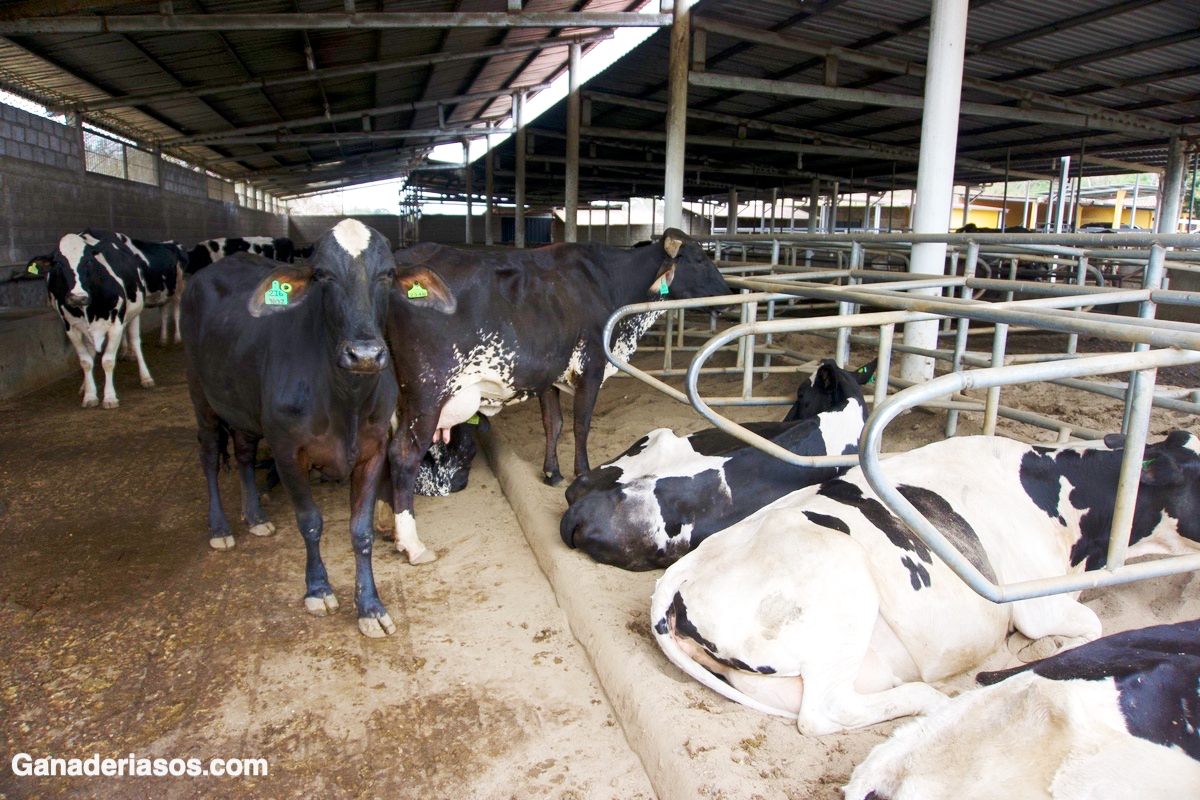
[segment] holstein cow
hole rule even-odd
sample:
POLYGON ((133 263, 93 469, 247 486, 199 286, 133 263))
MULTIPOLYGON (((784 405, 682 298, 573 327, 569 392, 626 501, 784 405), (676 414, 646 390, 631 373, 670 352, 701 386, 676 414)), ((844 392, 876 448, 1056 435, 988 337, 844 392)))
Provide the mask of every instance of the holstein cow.
MULTIPOLYGON (((587 439, 595 399, 604 380, 616 371, 604 358, 602 337, 605 321, 617 307, 658 297, 687 298, 730 293, 716 267, 696 242, 677 229, 668 229, 659 243, 630 251, 597 243, 557 244, 535 250, 500 252, 466 251, 427 242, 395 253, 399 269, 387 333, 402 395, 400 425, 390 447, 398 548, 407 551, 410 563, 425 558, 412 515, 413 488, 419 463, 432 442, 445 441, 451 427, 481 413, 490 417, 506 406, 538 395, 547 440, 543 470, 548 484, 560 481, 556 442, 561 429, 559 386, 574 393, 575 474, 588 472, 587 439)), ((625 320, 615 332, 614 350, 628 357, 658 314, 652 313, 625 320)))
POLYGON ((290 263, 294 262, 294 246, 291 240, 285 237, 278 238, 255 236, 221 238, 206 240, 199 243, 189 252, 186 273, 191 275, 219 260, 238 252, 246 252, 269 259, 290 263))
POLYGON ((254 481, 254 458, 260 438, 270 446, 279 476, 292 501, 307 553, 305 607, 319 617, 339 607, 319 553, 323 519, 311 496, 309 468, 335 480, 351 479, 350 533, 356 559, 356 599, 359 629, 374 638, 396 630, 377 594, 371 564, 374 501, 386 455, 389 420, 397 405, 397 388, 390 370, 383 331, 395 268, 386 238, 355 220, 344 220, 318 240, 312 262, 295 268, 241 252, 190 278, 183 300, 187 380, 198 423, 201 461, 208 483, 210 544, 219 550, 233 547, 234 539, 218 494, 217 469, 228 437, 232 434, 242 483, 242 513, 256 535, 268 535, 275 529, 262 511, 254 481))
MULTIPOLYGON (((948 699, 928 684, 977 666, 999 646, 1013 627, 1032 639, 1057 635, 1070 645, 1098 638, 1102 630, 1096 614, 1067 594, 997 605, 977 595, 876 499, 859 468, 853 468, 844 477, 809 488, 713 536, 666 571, 652 596, 652 619, 657 640, 667 656, 685 672, 726 697, 762 711, 796 719, 802 734, 827 734, 941 707, 948 699)), ((1008 584, 1103 566, 1121 456, 1122 437, 1112 436, 1101 449, 1045 448, 998 437, 961 437, 929 445, 881 462, 883 474, 989 579, 1008 584)), ((1178 430, 1164 441, 1147 447, 1128 556, 1197 551, 1200 538, 1200 439, 1178 430)))
MULTIPOLYGON (((566 492, 569 506, 560 523, 560 536, 568 547, 581 549, 597 561, 635 571, 669 566, 712 534, 727 527, 800 488, 836 477, 842 470, 835 468, 806 468, 789 465, 714 427, 681 438, 665 427, 645 435, 619 457, 576 478, 566 492)), ((855 372, 839 369, 832 360, 825 360, 799 388, 796 402, 783 422, 750 423, 746 427, 794 453, 807 456, 855 453, 866 413, 861 386, 873 377, 874 362, 855 372)))
POLYGON ((129 327, 142 387, 149 388, 155 386, 141 350, 139 315, 144 306, 146 294, 139 270, 139 262, 113 237, 90 244, 77 234, 64 235, 53 254, 32 259, 26 269, 36 274, 45 272, 50 303, 60 315, 67 335, 78 356, 83 375, 81 390, 83 407, 117 408, 119 404, 113 380, 113 372, 125 328, 129 327), (98 399, 93 371, 96 353, 102 353, 101 362, 105 377, 103 400, 98 399))
POLYGON ((989 688, 967 692, 927 718, 905 725, 879 746, 855 770, 846 789, 846 800, 917 800, 1044 798, 1083 800, 1093 798, 1200 798, 1200 620, 1117 633, 1015 670, 980 674, 979 680, 989 688))
POLYGON ((80 235, 91 244, 113 236, 131 253, 138 259, 140 271, 146 291, 145 308, 162 307, 160 334, 160 345, 167 345, 172 317, 174 321, 175 342, 182 342, 179 309, 185 270, 187 263, 187 253, 183 247, 173 242, 153 242, 133 239, 124 234, 87 229, 80 235))

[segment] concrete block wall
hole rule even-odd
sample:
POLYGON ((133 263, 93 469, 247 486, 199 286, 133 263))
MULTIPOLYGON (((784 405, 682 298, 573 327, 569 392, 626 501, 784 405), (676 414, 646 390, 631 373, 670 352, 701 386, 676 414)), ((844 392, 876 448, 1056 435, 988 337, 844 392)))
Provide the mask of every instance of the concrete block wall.
POLYGON ((21 264, 35 255, 51 252, 62 234, 90 227, 118 231, 149 240, 173 239, 189 246, 202 239, 224 236, 259 235, 282 236, 287 235, 287 216, 208 199, 206 176, 165 161, 159 161, 160 187, 83 171, 82 145, 75 129, 9 106, 0 105, 0 214, 5 222, 0 227, 0 264, 21 264))

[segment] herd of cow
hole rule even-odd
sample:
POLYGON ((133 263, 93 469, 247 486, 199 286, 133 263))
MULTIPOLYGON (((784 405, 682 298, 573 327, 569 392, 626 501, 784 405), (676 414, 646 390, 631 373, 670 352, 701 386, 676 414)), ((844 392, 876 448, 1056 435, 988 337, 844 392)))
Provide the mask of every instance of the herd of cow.
MULTIPOLYGON (((84 406, 97 404, 93 356, 103 351, 106 408, 117 406, 110 376, 125 325, 144 385, 153 385, 138 342, 137 314, 146 306, 178 299, 188 381, 209 495, 210 544, 228 550, 235 541, 219 497, 217 475, 231 439, 242 485, 242 515, 254 535, 275 531, 259 502, 254 470, 260 441, 270 446, 275 472, 291 498, 307 552, 305 607, 320 616, 339 607, 319 552, 323 519, 310 494, 309 471, 350 482, 358 623, 363 634, 380 638, 396 629, 375 589, 371 555, 377 499, 391 505, 396 545, 414 565, 435 559, 416 534, 413 492, 444 493, 464 487, 475 448, 473 429, 508 405, 537 396, 546 433, 544 479, 559 482, 560 390, 573 395, 576 450, 561 540, 603 563, 637 571, 666 567, 650 602, 654 637, 670 661, 705 686, 748 707, 794 719, 804 735, 831 734, 911 714, 925 715, 879 747, 856 769, 846 790, 848 798, 1102 797, 1200 794, 1200 621, 1105 637, 1095 613, 1068 594, 996 605, 974 594, 876 498, 860 470, 806 469, 781 463, 715 429, 680 437, 668 429, 653 430, 616 458, 591 470, 586 440, 598 391, 613 369, 603 355, 602 330, 614 309, 650 298, 720 297, 730 291, 699 243, 673 228, 652 245, 624 250, 597 243, 553 245, 533 251, 467 251, 427 243, 393 252, 383 235, 347 219, 325 234, 297 261, 287 240, 213 240, 192 250, 91 231, 64 236, 56 252, 36 261, 84 369, 84 406), (932 684, 981 665, 1014 631, 1074 648, 1007 674, 982 674, 988 686, 951 700, 932 684), (980 794, 980 778, 995 779, 996 795, 980 794)), ((883 461, 884 471, 903 496, 939 527, 984 576, 1001 584, 1103 567, 1124 442, 1114 435, 1093 446, 1037 447, 998 437, 957 437, 883 461)), ((1179 430, 1146 449, 1128 557, 1200 550, 1200 439, 1179 430)), ((861 386, 873 378, 873 363, 851 372, 824 361, 802 385, 785 420, 751 428, 801 456, 854 453, 867 414, 861 386)), ((655 313, 618 326, 613 349, 629 357, 655 313)))

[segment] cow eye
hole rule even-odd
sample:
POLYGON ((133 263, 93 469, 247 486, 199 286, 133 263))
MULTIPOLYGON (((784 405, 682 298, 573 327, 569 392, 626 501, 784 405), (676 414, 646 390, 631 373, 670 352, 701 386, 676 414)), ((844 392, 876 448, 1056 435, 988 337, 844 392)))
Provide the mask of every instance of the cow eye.
POLYGON ((379 282, 391 282, 394 280, 396 273, 396 269, 389 269, 381 273, 378 278, 379 282))
POLYGON ((315 281, 327 281, 332 278, 332 274, 326 270, 320 269, 313 269, 312 278, 315 281))

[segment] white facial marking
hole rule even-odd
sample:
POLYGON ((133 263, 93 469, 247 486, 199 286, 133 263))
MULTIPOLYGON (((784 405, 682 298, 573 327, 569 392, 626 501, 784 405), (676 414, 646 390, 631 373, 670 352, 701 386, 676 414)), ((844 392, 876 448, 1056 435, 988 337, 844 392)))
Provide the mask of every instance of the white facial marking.
POLYGON ((333 229, 334 237, 341 247, 352 257, 359 255, 368 247, 370 240, 370 230, 359 221, 352 219, 345 219, 337 224, 333 229))
POLYGON ((841 455, 849 445, 857 445, 863 429, 863 405, 856 399, 851 399, 843 410, 837 411, 828 411, 818 414, 819 430, 822 437, 827 455, 841 455))
POLYGON ((62 237, 59 243, 59 250, 67 261, 72 270, 77 270, 85 248, 88 244, 81 236, 74 234, 67 234, 62 237))
POLYGON ((1183 444, 1183 447, 1195 453, 1200 454, 1200 438, 1199 438, 1193 434, 1188 437, 1188 441, 1183 444))

